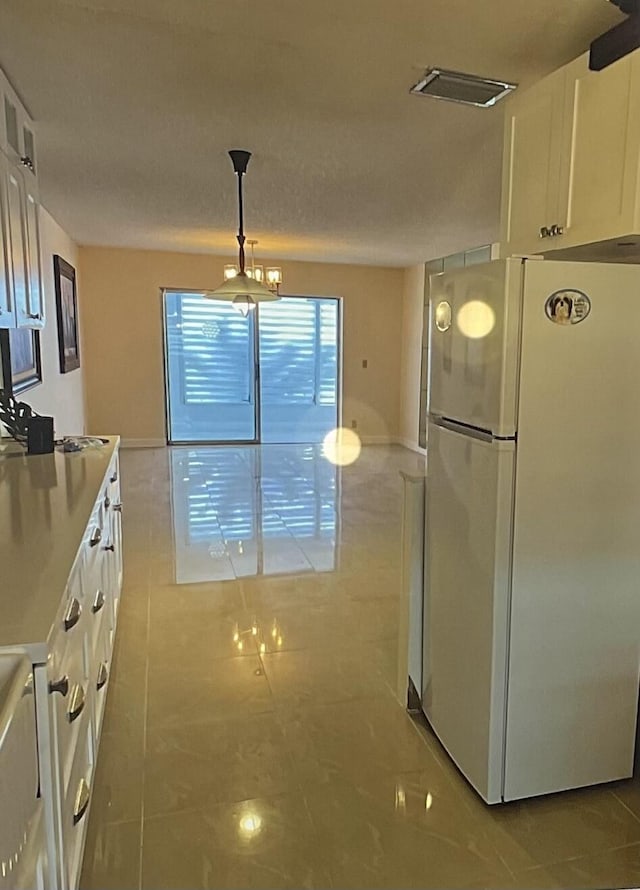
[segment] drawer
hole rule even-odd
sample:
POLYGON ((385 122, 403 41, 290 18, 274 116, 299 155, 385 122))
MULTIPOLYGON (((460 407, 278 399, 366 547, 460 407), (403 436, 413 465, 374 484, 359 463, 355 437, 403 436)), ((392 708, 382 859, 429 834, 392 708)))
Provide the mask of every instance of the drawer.
MULTIPOLYGON (((17 863, 14 854, 13 861, 13 867, 10 872, 6 862, 4 871, 9 873, 11 880, 5 885, 10 890, 47 890, 50 885, 48 880, 49 876, 48 850, 46 840, 44 816, 42 801, 38 799, 36 809, 33 816, 23 834, 19 849, 17 863)), ((0 888, 4 888, 1 866, 0 862, 0 888)))
POLYGON ((67 793, 62 800, 61 827, 66 886, 73 888, 77 887, 80 873, 88 816, 94 767, 93 727, 88 717, 82 721, 82 732, 79 738, 67 793))
POLYGON ((93 714, 96 744, 100 736, 109 683, 111 668, 111 652, 112 630, 104 624, 99 642, 91 680, 92 685, 93 705, 94 713, 93 714))
POLYGON ((0 656, 0 890, 15 890, 23 885, 17 876, 22 872, 25 849, 31 838, 33 823, 40 805, 37 797, 39 784, 37 757, 37 744, 32 667, 27 656, 0 656))
POLYGON ((67 647, 70 639, 75 639, 82 634, 83 624, 84 598, 81 573, 81 560, 77 560, 71 575, 55 621, 52 633, 50 648, 52 653, 62 653, 67 647))
POLYGON ((49 694, 49 708, 56 739, 55 745, 61 794, 65 794, 69 785, 76 750, 80 733, 91 704, 89 640, 86 633, 81 637, 71 640, 62 654, 55 653, 48 666, 49 694))

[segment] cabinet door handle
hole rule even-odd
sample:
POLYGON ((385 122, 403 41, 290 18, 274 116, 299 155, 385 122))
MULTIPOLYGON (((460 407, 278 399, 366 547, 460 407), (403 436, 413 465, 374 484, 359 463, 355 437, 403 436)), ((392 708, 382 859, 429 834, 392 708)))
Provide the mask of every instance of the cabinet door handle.
POLYGON ((115 552, 115 546, 112 544, 108 544, 110 545, 106 545, 103 549, 105 551, 111 552, 115 552))
POLYGON ((550 236, 551 235, 551 231, 549 227, 545 226, 544 226, 540 228, 539 233, 539 237, 541 238, 545 238, 550 236))
POLYGON ((73 824, 76 825, 80 822, 88 809, 90 797, 90 789, 85 779, 83 777, 78 786, 74 805, 73 818, 73 824))
POLYGON ((93 604, 92 609, 93 614, 98 614, 104 606, 106 599, 104 594, 102 590, 99 590, 96 596, 96 598, 93 604))
POLYGON ((110 478, 110 482, 113 483, 117 482, 118 476, 118 474, 116 470, 110 478))
POLYGON ((67 675, 64 675, 56 681, 49 681, 49 694, 58 693, 63 697, 67 696, 69 689, 69 679, 67 675))
POLYGON ((69 707, 67 714, 68 720, 71 723, 75 721, 81 714, 84 708, 86 699, 83 687, 79 684, 74 686, 69 707))
POLYGON ((63 623, 65 631, 68 631, 74 627, 78 622, 80 618, 82 609, 80 603, 77 598, 73 597, 70 603, 63 623))
POLYGON ((113 505, 113 510, 118 513, 122 513, 122 503, 118 503, 113 505))
POLYGON ((41 316, 40 313, 29 313, 27 317, 30 319, 35 320, 40 320, 41 316))
POLYGON ((562 235, 564 231, 564 229, 561 225, 554 224, 551 228, 550 232, 551 236, 555 236, 562 235))
POLYGON ((95 528, 92 536, 89 542, 90 547, 95 547, 99 543, 102 538, 102 532, 100 528, 95 528))
POLYGON ((102 662, 100 666, 97 680, 96 687, 98 691, 102 689, 106 683, 108 679, 108 671, 106 663, 102 662))
POLYGON ((111 502, 110 498, 107 496, 105 496, 104 503, 104 505, 105 509, 109 509, 111 502))

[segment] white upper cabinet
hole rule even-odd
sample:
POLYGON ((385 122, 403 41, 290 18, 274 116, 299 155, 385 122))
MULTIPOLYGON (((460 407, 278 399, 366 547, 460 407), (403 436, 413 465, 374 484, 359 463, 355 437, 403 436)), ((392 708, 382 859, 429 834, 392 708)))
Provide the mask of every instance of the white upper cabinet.
POLYGON ((567 140, 563 125, 565 112, 566 71, 561 69, 541 81, 529 90, 510 99, 506 107, 501 224, 501 256, 540 251, 542 242, 555 224, 559 226, 559 206, 560 162, 567 140))
POLYGON ((626 56, 600 72, 591 72, 588 67, 588 53, 567 67, 566 121, 571 127, 571 148, 562 159, 562 200, 561 221, 565 232, 552 247, 557 248, 602 241, 632 231, 637 194, 638 162, 640 158, 640 78, 640 57, 636 54, 626 56))
POLYGON ((39 197, 37 177, 37 163, 34 125, 4 74, 0 71, 0 241, 2 264, 0 279, 0 327, 21 327, 40 328, 44 326, 44 311, 39 216, 39 197))
POLYGON ((2 122, 0 133, 2 140, 2 148, 9 158, 24 169, 27 173, 35 178, 37 174, 36 142, 34 125, 17 95, 5 75, 0 70, 0 85, 1 101, 0 118, 2 122))
POLYGON ((640 203, 638 169, 640 158, 640 52, 636 51, 599 72, 589 71, 587 53, 507 102, 506 113, 502 206, 501 255, 572 250, 574 256, 587 259, 616 259, 617 241, 638 231, 640 203), (608 249, 602 249, 602 242, 608 242, 608 249))

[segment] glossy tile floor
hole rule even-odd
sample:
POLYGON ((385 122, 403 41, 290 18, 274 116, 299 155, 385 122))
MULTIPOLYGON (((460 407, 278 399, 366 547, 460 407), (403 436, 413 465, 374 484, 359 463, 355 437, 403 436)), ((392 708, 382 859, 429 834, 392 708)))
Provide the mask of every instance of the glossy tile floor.
POLYGON ((356 464, 337 471, 313 448, 270 446, 262 448, 216 448, 131 451, 122 453, 125 551, 125 584, 81 882, 82 890, 118 888, 367 887, 479 888, 640 887, 640 784, 633 781, 491 809, 469 789, 422 721, 410 719, 396 699, 400 597, 400 526, 402 491, 399 469, 416 470, 420 458, 398 447, 366 447, 356 464))

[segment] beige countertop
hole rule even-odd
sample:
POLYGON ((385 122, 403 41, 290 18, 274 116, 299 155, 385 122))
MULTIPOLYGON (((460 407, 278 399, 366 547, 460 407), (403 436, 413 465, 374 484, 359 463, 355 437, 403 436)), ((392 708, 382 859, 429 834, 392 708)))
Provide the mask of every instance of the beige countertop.
POLYGON ((80 452, 29 456, 9 446, 0 450, 0 647, 27 646, 32 659, 46 661, 48 648, 47 642, 88 523, 119 441, 119 437, 110 437, 108 444, 100 448, 90 447, 80 452))

